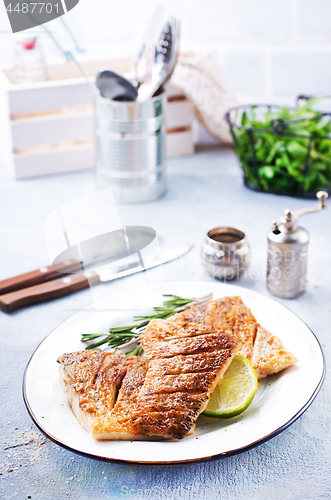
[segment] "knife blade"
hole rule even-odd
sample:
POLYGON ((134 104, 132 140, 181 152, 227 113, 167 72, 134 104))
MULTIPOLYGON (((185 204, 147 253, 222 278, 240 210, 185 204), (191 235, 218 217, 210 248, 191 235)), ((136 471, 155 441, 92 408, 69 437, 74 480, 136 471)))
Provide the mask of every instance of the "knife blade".
POLYGON ((115 271, 117 272, 113 273, 110 266, 103 266, 94 270, 99 276, 101 282, 111 281, 113 280, 131 275, 141 271, 147 270, 165 263, 169 262, 178 258, 190 251, 194 244, 187 243, 177 247, 173 248, 162 251, 160 258, 156 259, 145 266, 141 265, 140 261, 133 263, 128 265, 126 269, 115 271))
MULTIPOLYGON (((125 231, 123 226, 123 228, 95 236, 76 245, 70 246, 64 251, 59 254, 53 261, 51 266, 45 266, 33 271, 14 277, 0 281, 0 295, 6 294, 14 291, 19 290, 52 280, 68 274, 90 270, 103 265, 112 263, 115 270, 117 262, 121 261, 130 262, 133 257, 137 257, 137 252, 145 248, 149 246, 155 238, 156 234, 155 230, 146 226, 125 226, 125 231)), ((159 236, 157 241, 161 242, 162 238, 159 236)))
POLYGON ((17 309, 25 306, 47 301, 64 296, 98 283, 103 282, 111 281, 153 268, 179 258, 189 252, 194 245, 187 243, 179 246, 162 251, 159 258, 150 261, 145 266, 138 252, 139 260, 136 262, 130 263, 126 269, 114 272, 114 267, 110 265, 106 265, 95 269, 57 279, 23 289, 14 291, 0 296, 0 308, 5 312, 9 313, 17 309))

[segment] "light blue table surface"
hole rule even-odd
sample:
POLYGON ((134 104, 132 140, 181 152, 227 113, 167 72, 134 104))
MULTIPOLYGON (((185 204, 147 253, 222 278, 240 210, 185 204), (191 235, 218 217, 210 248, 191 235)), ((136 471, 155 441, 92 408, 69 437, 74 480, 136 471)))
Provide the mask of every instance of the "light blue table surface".
MULTIPOLYGON (((79 456, 62 448, 43 436, 31 421, 22 399, 22 376, 29 358, 42 339, 73 313, 92 302, 91 290, 86 290, 61 299, 17 311, 9 315, 0 312, 1 334, 1 456, 0 497, 8 500, 21 499, 60 500, 69 498, 80 500, 98 500, 124 498, 149 498, 151 488, 153 498, 212 499, 284 499, 331 498, 330 456, 331 450, 330 378, 327 374, 322 390, 308 410, 290 427, 269 441, 247 452, 212 462, 166 467, 140 466, 102 462, 79 456)), ((267 295, 265 277, 267 244, 266 234, 272 220, 280 217, 286 207, 297 209, 315 202, 256 193, 244 187, 236 158, 231 150, 214 149, 200 152, 192 156, 168 161, 168 191, 164 197, 152 203, 117 206, 123 223, 152 226, 166 240, 190 240, 196 245, 187 256, 164 266, 166 280, 213 280, 202 268, 199 257, 200 246, 207 230, 217 226, 226 225, 242 228, 246 233, 252 249, 257 278, 240 279, 236 284, 267 295)), ((63 204, 92 192, 95 188, 93 172, 87 172, 17 181, 10 180, 2 171, 0 175, 1 259, 0 280, 32 270, 49 263, 43 227, 45 218, 54 210, 63 204)), ((323 347, 327 365, 331 355, 330 340, 331 298, 331 210, 305 217, 301 223, 311 234, 307 291, 301 298, 290 301, 278 299, 303 319, 315 333, 323 347)), ((97 287, 101 297, 139 285, 138 275, 97 287)))

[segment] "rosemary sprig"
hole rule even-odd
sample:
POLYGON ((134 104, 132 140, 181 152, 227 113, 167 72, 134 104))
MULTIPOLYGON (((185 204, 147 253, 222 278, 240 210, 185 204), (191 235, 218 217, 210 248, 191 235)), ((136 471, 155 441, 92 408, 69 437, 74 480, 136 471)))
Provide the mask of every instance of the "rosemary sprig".
POLYGON ((139 356, 143 353, 143 349, 140 343, 140 335, 145 330, 147 325, 151 319, 166 319, 194 305, 201 305, 212 299, 212 294, 199 298, 184 298, 177 295, 165 294, 164 297, 172 297, 164 301, 162 306, 154 306, 154 314, 143 316, 135 316, 134 319, 135 324, 120 327, 110 328, 107 333, 98 333, 82 334, 81 342, 90 342, 99 338, 98 342, 89 343, 85 349, 88 350, 95 349, 106 344, 116 350, 116 349, 133 344, 138 344, 135 348, 126 353, 139 356))

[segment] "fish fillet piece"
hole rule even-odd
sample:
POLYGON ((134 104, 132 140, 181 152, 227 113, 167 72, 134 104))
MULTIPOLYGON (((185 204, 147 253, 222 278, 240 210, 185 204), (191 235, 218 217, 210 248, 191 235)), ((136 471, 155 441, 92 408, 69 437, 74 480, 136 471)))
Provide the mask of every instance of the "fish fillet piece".
POLYGON ((174 321, 192 321, 214 328, 229 331, 241 340, 241 346, 236 354, 246 357, 250 359, 252 354, 257 328, 257 322, 251 311, 243 302, 241 297, 226 297, 210 301, 203 306, 198 306, 192 307, 175 316, 174 321))
POLYGON ((250 309, 245 305, 240 297, 235 296, 233 297, 226 297, 210 301, 202 306, 194 306, 178 314, 172 318, 172 322, 181 321, 191 321, 198 322, 209 327, 218 328, 232 332, 241 342, 241 346, 236 353, 251 360, 257 373, 259 379, 278 372, 298 362, 297 358, 285 349, 279 338, 262 329, 253 315, 250 309), (270 354, 266 359, 266 353, 270 354))
POLYGON ((233 331, 236 336, 241 340, 242 346, 238 354, 251 360, 252 353, 257 331, 257 322, 250 309, 242 303, 236 307, 234 315, 234 324, 233 331))
POLYGON ((187 322, 172 323, 164 320, 151 320, 142 336, 141 341, 149 361, 148 369, 144 383, 140 391, 133 417, 133 426, 138 432, 147 436, 154 436, 181 439, 194 430, 195 422, 199 415, 206 407, 214 389, 221 379, 236 353, 240 343, 234 336, 222 331, 205 326, 187 322))
POLYGON ((208 324, 209 316, 207 313, 207 306, 210 302, 202 305, 196 306, 192 306, 185 310, 173 316, 166 321, 173 323, 180 321, 194 323, 199 324, 203 324, 212 326, 208 324))
POLYGON ((179 322, 173 323, 162 320, 151 320, 146 329, 142 334, 141 340, 146 355, 149 359, 161 357, 169 357, 182 354, 190 354, 220 350, 229 345, 237 344, 237 340, 233 338, 232 332, 226 332, 200 324, 185 322, 179 322))
POLYGON ((252 356, 252 363, 259 379, 263 378, 269 375, 277 373, 295 364, 298 360, 295 356, 285 349, 280 339, 258 325, 256 338, 252 356))
POLYGON ((240 297, 224 297, 226 298, 213 300, 207 305, 207 313, 209 316, 209 323, 216 328, 232 328, 234 334, 240 339, 242 344, 237 354, 247 358, 251 359, 252 352, 257 329, 257 322, 250 309, 245 305, 240 297))
POLYGON ((85 430, 90 433, 96 418, 106 415, 113 409, 118 389, 129 365, 134 361, 135 357, 122 354, 104 353, 97 351, 80 351, 72 353, 66 353, 59 357, 58 361, 60 364, 60 378, 69 403, 77 419, 85 430))
POLYGON ((148 367, 148 360, 144 357, 133 357, 134 358, 129 364, 121 385, 115 405, 111 412, 96 419, 93 424, 91 430, 91 434, 95 439, 102 440, 130 440, 145 439, 145 437, 134 429, 132 422, 132 414, 135 409, 139 393, 144 382, 148 367))

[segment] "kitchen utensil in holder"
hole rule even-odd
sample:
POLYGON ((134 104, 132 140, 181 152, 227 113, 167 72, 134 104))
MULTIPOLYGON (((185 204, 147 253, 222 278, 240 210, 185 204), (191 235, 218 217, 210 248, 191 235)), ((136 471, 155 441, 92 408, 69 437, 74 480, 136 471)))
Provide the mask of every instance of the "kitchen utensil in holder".
POLYGON ((161 196, 165 190, 165 110, 166 100, 164 92, 143 102, 117 102, 97 95, 95 99, 96 115, 96 170, 97 182, 101 188, 110 187, 116 201, 126 203, 133 203, 153 200, 161 196))

